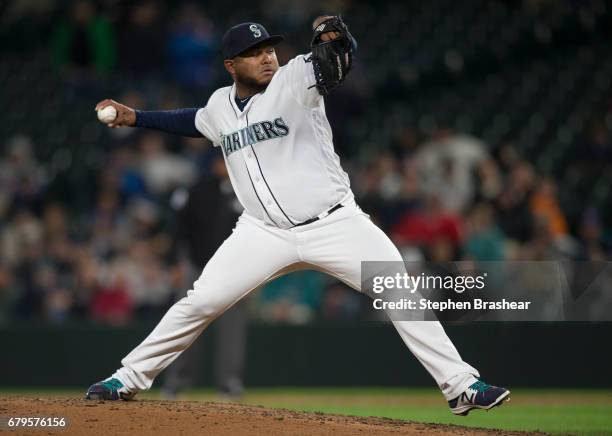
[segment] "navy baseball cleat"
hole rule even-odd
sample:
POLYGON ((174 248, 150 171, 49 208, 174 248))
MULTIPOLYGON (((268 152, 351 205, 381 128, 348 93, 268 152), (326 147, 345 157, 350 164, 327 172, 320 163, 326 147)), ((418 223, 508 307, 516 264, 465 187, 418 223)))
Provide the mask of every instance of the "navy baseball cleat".
POLYGON ((510 397, 510 391, 504 388, 492 386, 480 380, 478 380, 470 386, 458 397, 448 402, 451 412, 457 415, 466 416, 473 409, 482 409, 487 410, 500 405, 505 401, 509 401, 510 397))
POLYGON ((135 395, 135 393, 130 393, 124 386, 122 382, 115 378, 110 378, 94 384, 86 391, 85 399, 92 400, 105 400, 114 401, 122 399, 125 400, 131 400, 135 395))

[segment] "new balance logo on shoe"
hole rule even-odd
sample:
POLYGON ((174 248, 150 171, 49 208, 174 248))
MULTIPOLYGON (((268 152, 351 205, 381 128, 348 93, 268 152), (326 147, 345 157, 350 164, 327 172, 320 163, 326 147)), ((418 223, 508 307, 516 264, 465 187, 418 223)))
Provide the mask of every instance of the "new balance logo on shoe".
POLYGON ((493 386, 488 384, 481 380, 479 380, 469 386, 460 396, 448 402, 452 413, 457 415, 466 416, 472 409, 482 409, 487 410, 500 405, 505 401, 510 400, 510 391, 504 388, 493 386))
POLYGON ((476 393, 472 393, 468 398, 468 396, 467 392, 465 392, 461 394, 461 397, 460 401, 464 401, 466 402, 473 403, 473 401, 476 395, 476 393))

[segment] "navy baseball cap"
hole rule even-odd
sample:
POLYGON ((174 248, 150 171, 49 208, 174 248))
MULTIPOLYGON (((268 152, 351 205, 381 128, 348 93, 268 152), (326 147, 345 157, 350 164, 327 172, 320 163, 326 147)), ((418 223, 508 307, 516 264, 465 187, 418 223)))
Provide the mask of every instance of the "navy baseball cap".
POLYGON ((246 22, 234 26, 227 31, 222 38, 221 49, 224 59, 231 59, 243 52, 257 45, 267 42, 276 45, 285 39, 280 35, 269 35, 265 27, 258 23, 246 22))

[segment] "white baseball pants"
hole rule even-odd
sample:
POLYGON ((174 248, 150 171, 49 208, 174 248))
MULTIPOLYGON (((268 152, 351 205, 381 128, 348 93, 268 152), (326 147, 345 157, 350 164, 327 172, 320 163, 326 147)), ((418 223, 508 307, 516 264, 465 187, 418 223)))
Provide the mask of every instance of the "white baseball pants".
MULTIPOLYGON (((148 337, 122 360, 122 367, 112 376, 120 379, 128 390, 135 392, 150 388, 156 376, 176 359, 182 351, 189 347, 208 325, 230 307, 255 289, 281 275, 298 269, 311 268, 323 271, 341 280, 359 292, 361 285, 361 261, 402 261, 401 255, 387 236, 352 201, 325 218, 310 224, 285 230, 271 227, 245 213, 240 217, 235 228, 207 264, 187 295, 171 307, 148 337)), ((478 371, 463 361, 438 321, 392 321, 406 345, 433 377, 447 400, 456 398, 479 377, 478 371)))

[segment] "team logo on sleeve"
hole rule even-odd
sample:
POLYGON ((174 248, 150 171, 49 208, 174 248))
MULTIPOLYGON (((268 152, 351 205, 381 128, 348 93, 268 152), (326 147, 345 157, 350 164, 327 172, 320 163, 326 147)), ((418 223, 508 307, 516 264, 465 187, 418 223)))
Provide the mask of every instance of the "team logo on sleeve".
POLYGON ((280 117, 270 121, 263 121, 252 124, 242 129, 225 135, 221 135, 221 144, 226 157, 232 153, 245 147, 256 143, 286 136, 289 134, 289 128, 283 119, 280 117))

